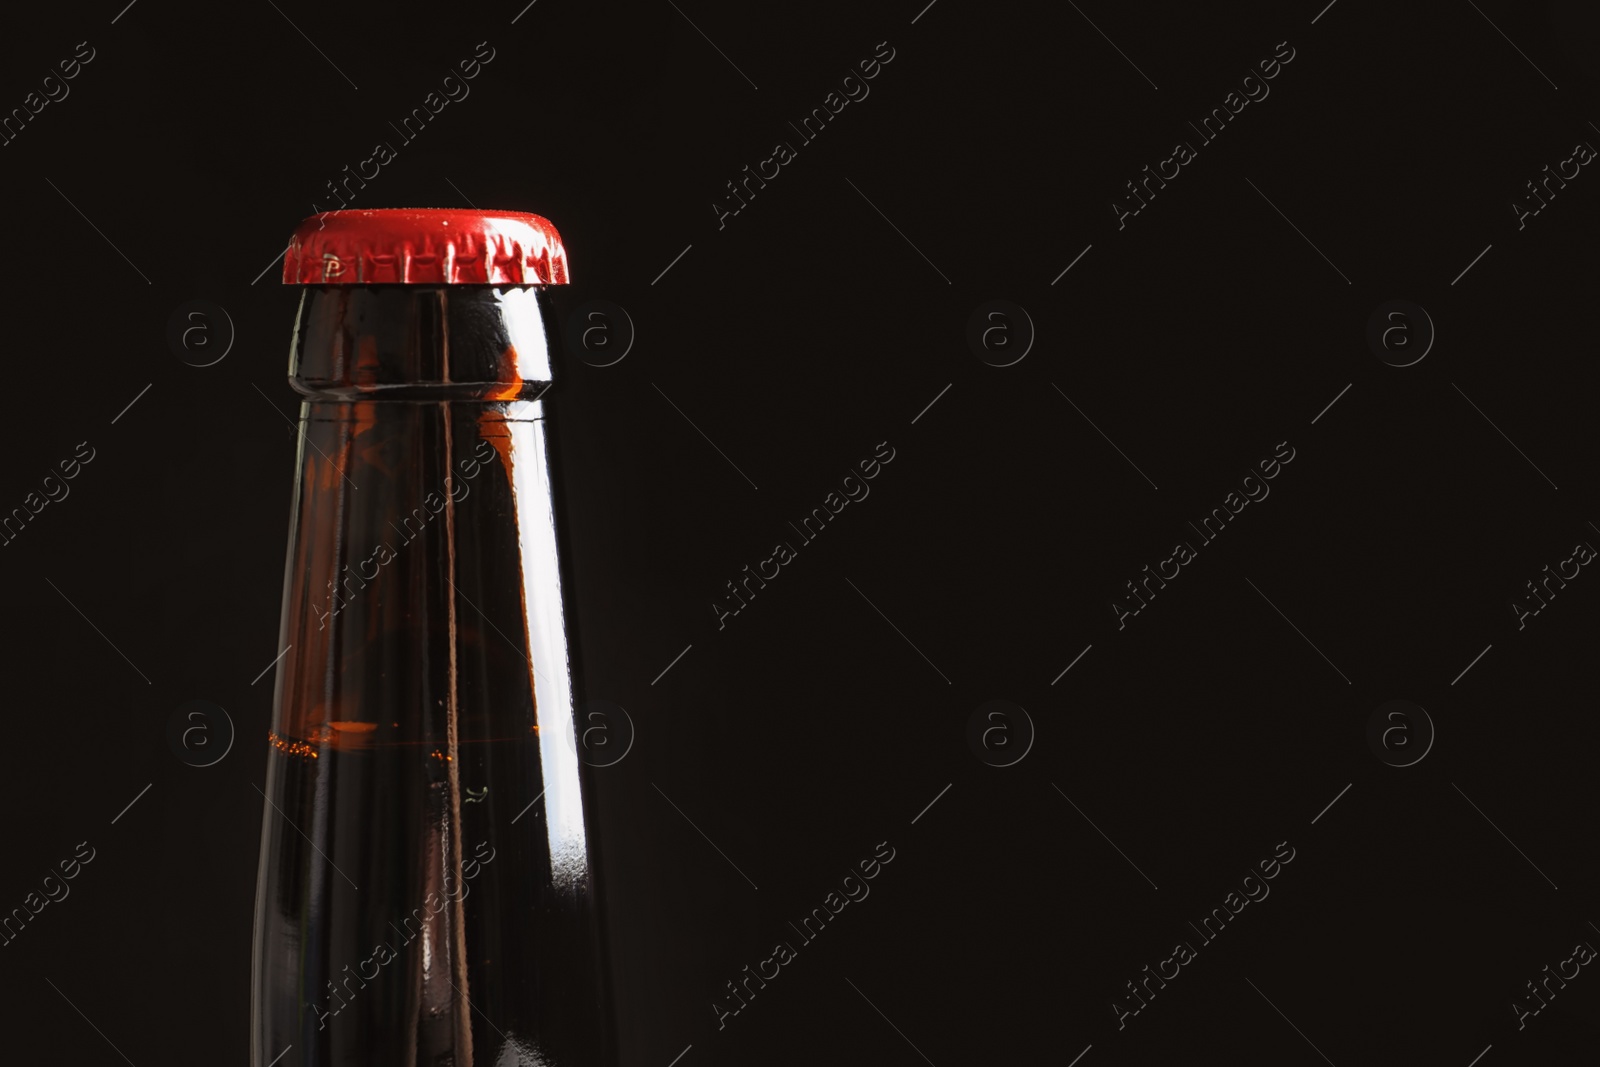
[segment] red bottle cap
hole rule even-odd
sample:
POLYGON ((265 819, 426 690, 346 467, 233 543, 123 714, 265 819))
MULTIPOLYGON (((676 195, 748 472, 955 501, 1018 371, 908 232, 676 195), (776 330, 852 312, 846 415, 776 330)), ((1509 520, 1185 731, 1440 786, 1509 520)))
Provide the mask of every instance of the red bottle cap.
POLYGON ((563 244, 555 228, 547 219, 531 213, 469 209, 387 209, 331 211, 304 219, 289 241, 282 277, 284 284, 320 285, 425 284, 564 284, 569 282, 563 244))

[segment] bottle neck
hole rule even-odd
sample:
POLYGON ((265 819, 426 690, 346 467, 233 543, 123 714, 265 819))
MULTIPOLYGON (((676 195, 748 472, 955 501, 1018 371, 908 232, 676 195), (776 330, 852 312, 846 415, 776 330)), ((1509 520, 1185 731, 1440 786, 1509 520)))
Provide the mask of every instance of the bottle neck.
POLYGON ((286 575, 276 731, 287 743, 355 750, 392 744, 424 746, 451 757, 458 720, 476 737, 535 737, 546 758, 556 812, 571 794, 570 809, 550 823, 567 849, 582 836, 571 747, 572 671, 566 640, 552 468, 542 395, 551 384, 551 315, 544 286, 306 286, 291 348, 290 382, 302 396, 301 441, 286 575))
POLYGON ((290 351, 290 384, 309 400, 499 401, 536 399, 551 385, 554 320, 545 286, 476 285, 428 286, 396 285, 304 287, 290 351))

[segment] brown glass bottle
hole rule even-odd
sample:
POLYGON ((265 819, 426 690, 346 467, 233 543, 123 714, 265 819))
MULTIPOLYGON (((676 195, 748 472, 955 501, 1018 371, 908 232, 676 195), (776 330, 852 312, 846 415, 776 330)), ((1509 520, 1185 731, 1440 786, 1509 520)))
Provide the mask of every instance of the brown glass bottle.
MULTIPOLYGON (((542 285, 349 283, 306 285, 294 332, 289 381, 304 399, 268 770, 255 924, 253 1054, 255 1067, 539 1065, 561 1067, 610 1064, 609 1012, 584 795, 573 737, 577 665, 566 638, 562 554, 544 397, 552 377, 549 297, 542 285)), ((459 229, 473 226, 474 212, 440 213, 459 229)))

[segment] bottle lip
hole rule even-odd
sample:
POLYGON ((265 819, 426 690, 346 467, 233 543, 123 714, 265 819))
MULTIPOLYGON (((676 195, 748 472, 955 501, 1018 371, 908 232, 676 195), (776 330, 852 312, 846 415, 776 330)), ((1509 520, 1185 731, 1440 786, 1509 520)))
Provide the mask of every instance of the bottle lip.
POLYGON ((568 284, 569 277, 564 246, 554 224, 540 215, 515 211, 445 208, 387 208, 332 211, 304 218, 291 236, 284 260, 282 283, 293 285, 423 285, 568 284))

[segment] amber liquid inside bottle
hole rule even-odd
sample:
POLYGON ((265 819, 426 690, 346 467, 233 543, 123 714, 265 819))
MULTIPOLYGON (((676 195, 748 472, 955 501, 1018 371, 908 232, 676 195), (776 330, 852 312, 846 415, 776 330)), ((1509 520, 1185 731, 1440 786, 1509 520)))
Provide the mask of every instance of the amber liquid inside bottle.
POLYGON ((564 1067, 610 1063, 609 1019, 588 822, 573 733, 577 666, 566 638, 562 553, 542 395, 550 382, 547 294, 533 286, 325 286, 305 289, 295 336, 290 380, 303 397, 299 457, 268 768, 255 928, 253 1051, 255 1067, 428 1067, 517 1064, 564 1067))

